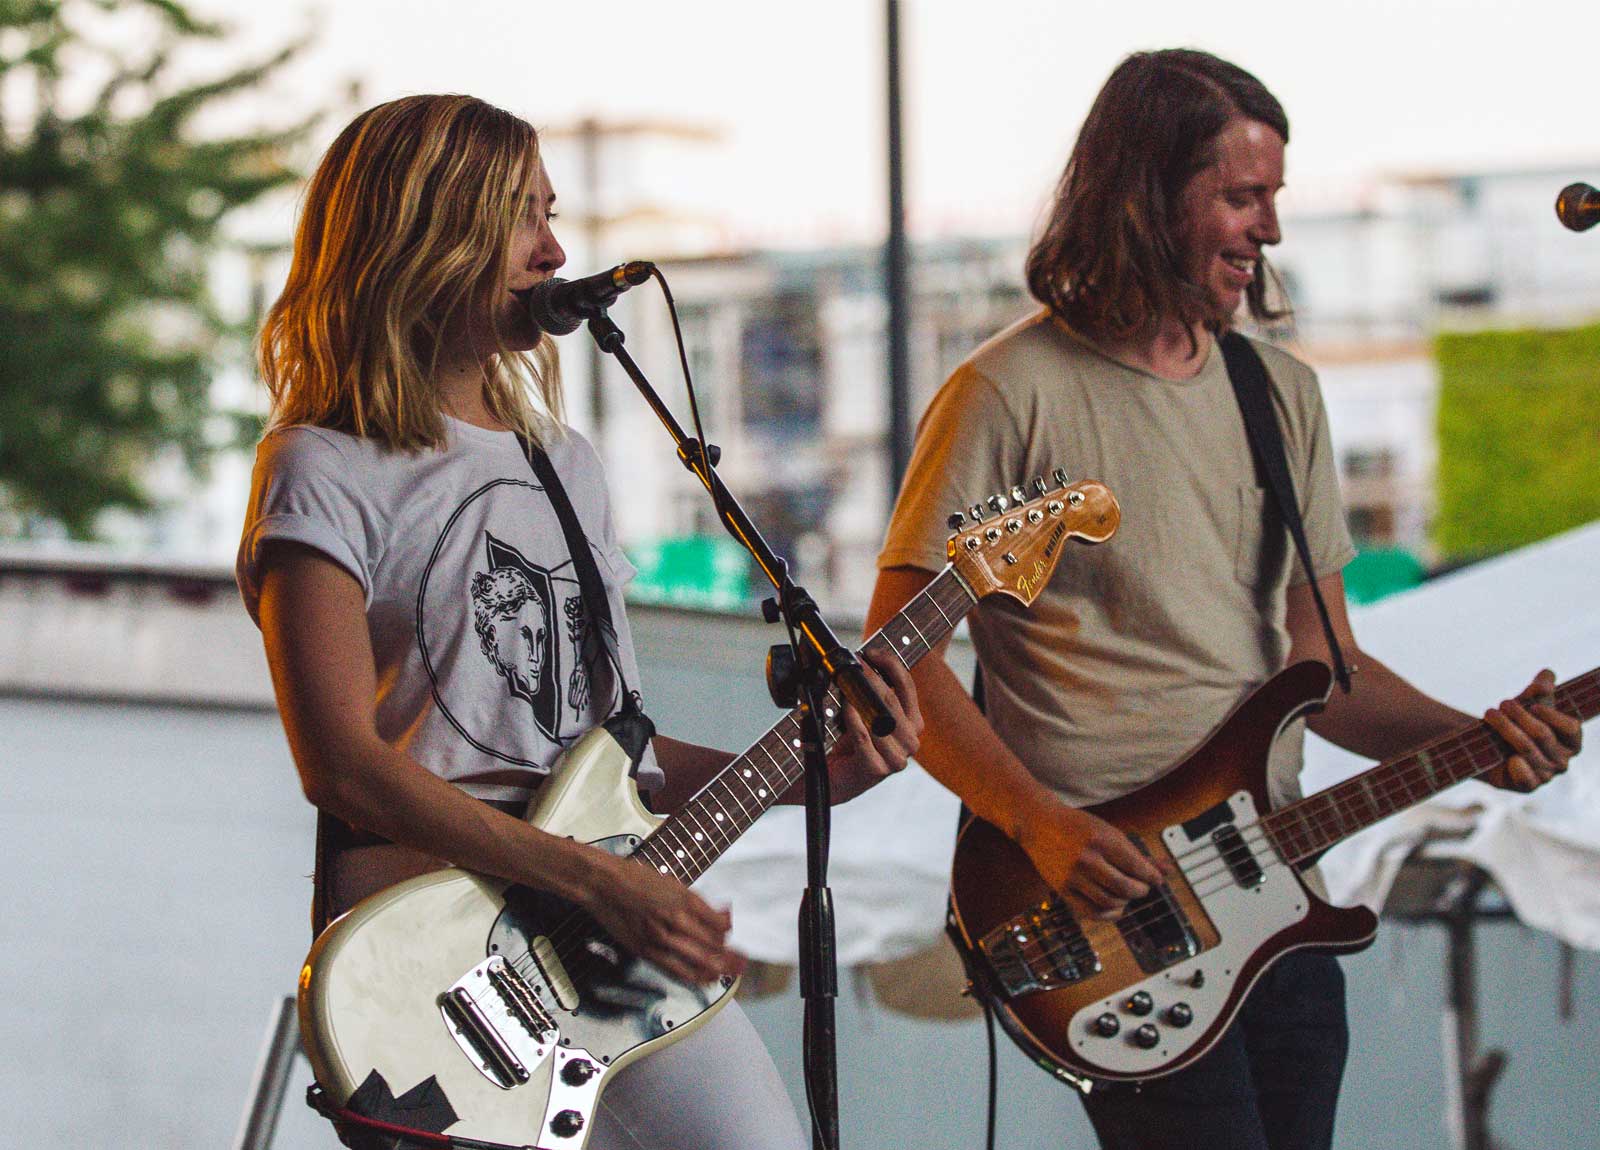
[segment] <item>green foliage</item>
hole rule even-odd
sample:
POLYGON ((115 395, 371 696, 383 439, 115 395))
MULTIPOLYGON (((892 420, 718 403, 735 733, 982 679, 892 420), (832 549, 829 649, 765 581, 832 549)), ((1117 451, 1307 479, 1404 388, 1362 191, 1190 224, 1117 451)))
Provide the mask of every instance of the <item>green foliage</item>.
POLYGON ((1449 559, 1460 561, 1509 550, 1600 518, 1600 325, 1568 330, 1523 330, 1440 335, 1434 349, 1440 373, 1438 509, 1435 531, 1437 544, 1449 559))
POLYGON ((8 107, 0 137, 0 514, 15 521, 54 520, 77 536, 91 534, 97 513, 112 506, 144 510, 150 502, 141 480, 155 460, 175 448, 192 470, 232 435, 232 423, 210 411, 209 388, 218 363, 243 335, 220 315, 207 291, 206 272, 222 241, 218 224, 229 212, 297 179, 286 158, 314 121, 239 135, 200 134, 193 122, 222 102, 256 87, 298 50, 296 45, 216 79, 186 84, 171 80, 170 60, 177 49, 223 40, 223 28, 200 21, 172 0, 0 0, 0 93, 38 93, 31 111, 8 107), (131 20, 156 33, 147 47, 101 48, 93 35, 131 20), (103 75, 97 90, 67 111, 61 93, 103 75))

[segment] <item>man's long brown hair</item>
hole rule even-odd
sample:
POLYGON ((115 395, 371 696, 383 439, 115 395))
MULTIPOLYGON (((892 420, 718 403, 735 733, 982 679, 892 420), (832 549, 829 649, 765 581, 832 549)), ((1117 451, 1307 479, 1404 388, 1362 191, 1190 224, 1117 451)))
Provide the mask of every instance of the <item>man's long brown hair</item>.
MULTIPOLYGON (((1047 225, 1026 259, 1026 276, 1031 293, 1078 331, 1101 344, 1143 343, 1153 338, 1165 319, 1214 326, 1203 287, 1186 279, 1176 238, 1181 195, 1190 178, 1212 161, 1216 137, 1230 121, 1241 116, 1265 124, 1288 143, 1288 120, 1280 103, 1253 74, 1208 53, 1184 48, 1130 55, 1113 71, 1092 105, 1059 182, 1047 225)), ((1258 319, 1282 318, 1266 301, 1270 272, 1263 259, 1245 293, 1250 313, 1258 319)))

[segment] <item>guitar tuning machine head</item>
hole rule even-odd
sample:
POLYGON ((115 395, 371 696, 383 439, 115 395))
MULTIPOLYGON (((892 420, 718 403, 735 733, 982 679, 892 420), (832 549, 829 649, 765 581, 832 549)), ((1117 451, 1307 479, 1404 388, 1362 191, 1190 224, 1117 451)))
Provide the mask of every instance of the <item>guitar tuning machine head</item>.
POLYGON ((1055 483, 1059 487, 1064 487, 1067 483, 1067 476, 1063 468, 1057 468, 1052 471, 1052 477, 1055 483))
POLYGON ((952 531, 959 531, 965 524, 965 515, 961 512, 953 512, 947 519, 947 526, 952 531))
POLYGON ((1011 489, 1011 497, 1013 504, 1020 505, 1026 501, 1027 496, 1022 486, 1018 485, 1011 489))
POLYGON ((988 505, 991 510, 997 514, 1004 512, 1010 504, 1006 495, 997 493, 989 498, 988 505))
POLYGON ((1047 485, 1042 477, 1036 476, 1031 483, 1031 487, 1035 495, 1041 497, 1045 495, 1047 489, 1047 485))
POLYGON ((974 504, 968 510, 968 514, 974 523, 981 522, 984 517, 984 509, 982 504, 974 504))

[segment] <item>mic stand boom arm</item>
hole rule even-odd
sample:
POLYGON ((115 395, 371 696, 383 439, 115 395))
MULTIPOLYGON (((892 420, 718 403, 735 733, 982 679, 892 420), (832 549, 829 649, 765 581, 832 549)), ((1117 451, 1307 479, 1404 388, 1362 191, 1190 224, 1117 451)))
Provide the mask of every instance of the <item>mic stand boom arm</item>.
POLYGON ((598 347, 618 361, 674 440, 680 460, 708 489, 725 528, 752 556, 775 588, 793 598, 795 609, 793 625, 805 641, 800 655, 811 654, 876 736, 883 737, 893 732, 896 723, 864 676, 855 654, 837 639, 808 594, 788 581, 787 565, 776 556, 732 494, 705 458, 705 445, 687 435, 623 346, 624 334, 605 312, 590 318, 587 326, 598 347))

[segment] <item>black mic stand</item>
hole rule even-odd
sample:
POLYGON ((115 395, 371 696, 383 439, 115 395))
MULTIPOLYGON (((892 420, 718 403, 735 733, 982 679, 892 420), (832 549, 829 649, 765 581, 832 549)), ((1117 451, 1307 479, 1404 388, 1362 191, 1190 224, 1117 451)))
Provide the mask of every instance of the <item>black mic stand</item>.
POLYGON ((769 687, 776 700, 805 698, 802 719, 806 788, 808 884, 802 900, 799 925, 801 993, 805 1001, 805 1068, 815 1150, 839 1150, 835 1010, 837 979, 832 895, 826 884, 831 819, 822 697, 830 679, 877 737, 892 733, 896 723, 867 681, 854 654, 837 640, 810 596, 789 578, 787 563, 777 557, 715 471, 719 450, 687 436, 624 347, 624 334, 602 309, 586 324, 599 350, 616 358, 674 440, 680 460, 710 492, 719 517, 731 535, 750 552, 779 594, 762 605, 768 623, 783 619, 791 636, 788 648, 776 647, 769 661, 769 687), (786 649, 788 661, 776 656, 786 649))

